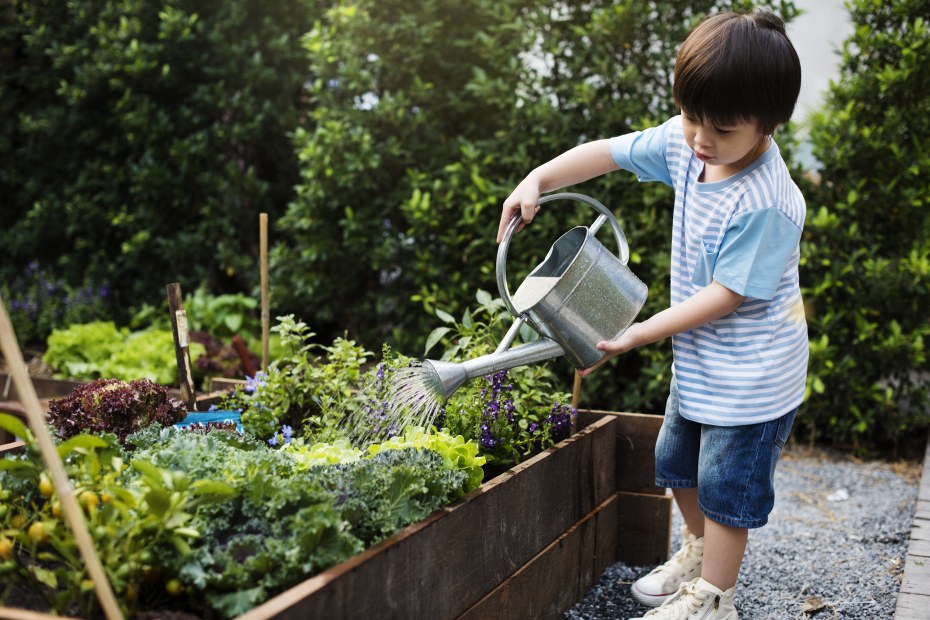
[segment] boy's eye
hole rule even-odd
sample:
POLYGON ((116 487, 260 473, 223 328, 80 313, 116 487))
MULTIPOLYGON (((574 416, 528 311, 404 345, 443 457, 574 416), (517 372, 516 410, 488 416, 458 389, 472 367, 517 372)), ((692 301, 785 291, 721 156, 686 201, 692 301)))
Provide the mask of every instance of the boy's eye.
POLYGON ((723 129, 715 126, 714 130, 721 134, 728 134, 732 132, 734 130, 728 129, 723 129))

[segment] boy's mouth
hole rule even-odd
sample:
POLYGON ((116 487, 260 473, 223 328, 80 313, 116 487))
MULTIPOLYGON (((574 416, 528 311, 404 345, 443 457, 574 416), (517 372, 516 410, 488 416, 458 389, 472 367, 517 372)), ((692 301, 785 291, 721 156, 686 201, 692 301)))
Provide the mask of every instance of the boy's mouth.
POLYGON ((702 161, 707 162, 713 160, 714 158, 713 156, 707 155, 697 150, 694 150, 695 155, 702 161))

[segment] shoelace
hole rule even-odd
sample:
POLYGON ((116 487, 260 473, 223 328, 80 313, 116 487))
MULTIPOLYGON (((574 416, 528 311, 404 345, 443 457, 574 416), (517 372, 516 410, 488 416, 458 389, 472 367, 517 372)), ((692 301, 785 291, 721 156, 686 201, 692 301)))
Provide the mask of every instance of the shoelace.
POLYGON ((662 606, 650 611, 645 617, 654 620, 676 620, 695 613, 706 607, 705 617, 711 610, 706 604, 713 599, 713 607, 719 607, 719 597, 711 592, 696 589, 696 581, 681 585, 677 593, 662 606))

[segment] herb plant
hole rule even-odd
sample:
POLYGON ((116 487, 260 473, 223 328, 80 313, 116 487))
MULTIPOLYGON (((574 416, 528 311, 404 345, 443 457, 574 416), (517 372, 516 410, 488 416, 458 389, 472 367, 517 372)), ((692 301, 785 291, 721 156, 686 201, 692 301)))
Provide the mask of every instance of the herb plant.
MULTIPOLYGON (((520 461, 528 455, 550 446, 569 435, 575 412, 567 403, 571 400, 569 395, 554 388, 557 378, 550 366, 544 363, 518 367, 498 372, 469 382, 453 394, 446 406, 443 424, 450 433, 477 441, 488 462, 500 468, 520 461)), ((439 344, 446 343, 441 360, 460 361, 494 352, 511 318, 501 299, 495 298, 485 291, 478 291, 476 298, 478 305, 475 311, 466 308, 460 321, 440 309, 435 313, 446 324, 434 329, 427 341, 426 353, 439 344)), ((520 339, 524 342, 539 338, 527 325, 520 332, 520 339)))
POLYGON ((348 339, 338 338, 328 347, 310 341, 315 335, 304 322, 295 319, 293 315, 278 317, 279 323, 273 329, 280 337, 283 354, 269 365, 267 372, 255 377, 246 386, 223 400, 219 407, 242 410, 242 426, 251 434, 262 439, 271 439, 283 425, 303 429, 301 433, 310 438, 332 438, 361 374, 361 369, 371 354, 348 339))

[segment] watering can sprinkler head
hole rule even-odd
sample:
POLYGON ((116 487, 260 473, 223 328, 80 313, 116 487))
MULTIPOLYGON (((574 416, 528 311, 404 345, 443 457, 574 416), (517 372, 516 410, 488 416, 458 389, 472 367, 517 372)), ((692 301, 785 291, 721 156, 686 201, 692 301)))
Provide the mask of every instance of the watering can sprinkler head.
POLYGON ((427 380, 430 391, 437 395, 442 395, 443 400, 447 400, 460 386, 469 379, 462 364, 437 360, 425 360, 423 366, 430 371, 427 380))
MULTIPOLYGON (((500 347, 495 352, 460 363, 434 360, 424 360, 423 367, 431 371, 427 381, 433 393, 447 399, 467 380, 495 373, 499 371, 525 365, 536 363, 564 355, 564 350, 561 345, 548 338, 541 338, 533 342, 512 348, 500 347)), ((502 343, 509 344, 506 338, 502 343)))

